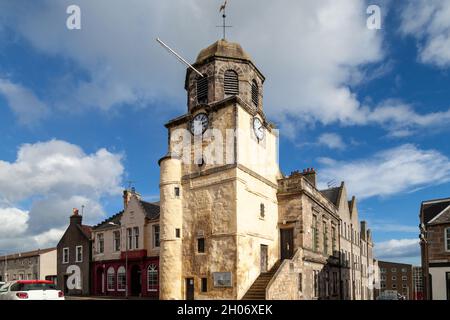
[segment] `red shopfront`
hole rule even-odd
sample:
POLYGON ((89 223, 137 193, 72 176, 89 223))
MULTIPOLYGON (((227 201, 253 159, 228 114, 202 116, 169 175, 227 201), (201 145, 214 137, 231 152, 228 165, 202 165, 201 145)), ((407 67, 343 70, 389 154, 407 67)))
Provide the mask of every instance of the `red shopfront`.
POLYGON ((146 250, 139 251, 132 251, 128 252, 128 264, 126 264, 126 253, 121 252, 121 259, 116 260, 102 261, 94 262, 92 267, 93 273, 93 286, 92 291, 95 295, 102 296, 126 296, 126 288, 128 279, 128 296, 143 297, 159 299, 159 257, 146 257, 146 250))

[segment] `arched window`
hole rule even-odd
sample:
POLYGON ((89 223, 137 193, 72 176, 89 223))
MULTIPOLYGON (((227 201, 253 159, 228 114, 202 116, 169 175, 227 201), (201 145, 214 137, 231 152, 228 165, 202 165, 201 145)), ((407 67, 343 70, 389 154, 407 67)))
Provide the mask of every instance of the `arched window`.
POLYGON ((114 291, 115 289, 115 272, 113 267, 109 267, 107 271, 107 290, 110 291, 114 291))
POLYGON ((208 102, 208 79, 207 75, 205 75, 202 77, 197 78, 196 85, 197 95, 197 99, 198 103, 203 104, 208 102))
POLYGON ((122 267, 119 267, 117 274, 117 290, 120 291, 125 291, 126 287, 126 271, 125 267, 121 266, 122 267))
POLYGON ((158 290, 158 272, 157 265, 155 264, 151 264, 148 266, 147 273, 147 285, 148 283, 147 290, 150 292, 157 292, 158 290))
POLYGON ((253 79, 252 84, 252 100, 255 106, 258 107, 259 103, 259 90, 258 85, 255 79, 254 81, 253 79))
POLYGON ((238 74, 233 70, 227 70, 224 75, 224 91, 225 95, 238 95, 239 93, 239 83, 238 74))

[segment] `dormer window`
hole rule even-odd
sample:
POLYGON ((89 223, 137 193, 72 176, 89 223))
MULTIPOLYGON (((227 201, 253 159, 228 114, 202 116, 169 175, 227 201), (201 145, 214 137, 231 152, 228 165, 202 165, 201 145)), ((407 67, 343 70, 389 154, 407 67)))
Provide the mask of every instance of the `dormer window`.
POLYGON ((196 85, 197 93, 197 102, 200 104, 206 104, 208 101, 208 78, 205 74, 203 77, 197 79, 196 85))
POLYGON ((225 95, 238 95, 239 93, 239 83, 238 74, 233 70, 227 70, 224 75, 224 91, 225 95))
POLYGON ((252 101, 255 106, 258 107, 259 103, 259 90, 258 85, 255 79, 254 81, 253 79, 252 84, 252 101))

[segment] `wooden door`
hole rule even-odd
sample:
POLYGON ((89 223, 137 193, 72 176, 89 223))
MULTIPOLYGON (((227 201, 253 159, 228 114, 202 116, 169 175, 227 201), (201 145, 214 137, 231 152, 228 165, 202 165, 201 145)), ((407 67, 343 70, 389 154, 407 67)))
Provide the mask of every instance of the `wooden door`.
POLYGON ((194 300, 194 279, 192 278, 187 278, 186 281, 186 300, 194 300))
POLYGON ((293 255, 294 250, 293 237, 293 229, 291 228, 289 229, 280 229, 281 235, 280 243, 281 247, 281 258, 282 260, 287 259, 291 259, 293 255))

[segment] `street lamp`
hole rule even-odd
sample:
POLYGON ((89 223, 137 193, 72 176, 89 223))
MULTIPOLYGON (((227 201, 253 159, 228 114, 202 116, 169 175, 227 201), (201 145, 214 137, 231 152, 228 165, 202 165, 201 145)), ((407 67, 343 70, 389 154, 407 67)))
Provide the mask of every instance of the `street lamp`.
MULTIPOLYGON (((126 272, 125 277, 125 298, 128 299, 128 244, 126 234, 125 237, 125 254, 126 252, 125 259, 125 268, 126 272)), ((109 225, 115 226, 120 228, 121 239, 123 239, 124 234, 122 231, 122 226, 118 224, 113 222, 109 222, 109 225)))

